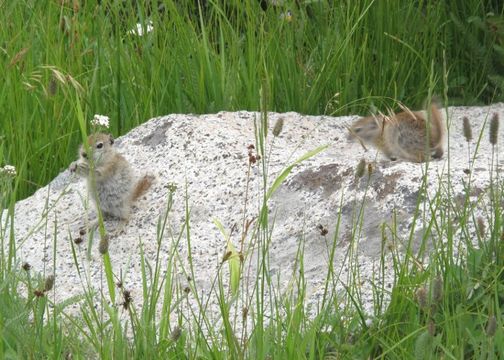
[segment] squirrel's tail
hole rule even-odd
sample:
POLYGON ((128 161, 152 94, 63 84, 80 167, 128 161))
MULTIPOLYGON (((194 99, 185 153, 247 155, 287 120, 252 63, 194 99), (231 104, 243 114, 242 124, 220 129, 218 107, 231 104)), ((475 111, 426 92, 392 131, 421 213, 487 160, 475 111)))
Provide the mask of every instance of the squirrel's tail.
POLYGON ((430 121, 430 139, 432 154, 433 158, 442 158, 444 151, 444 146, 445 128, 443 118, 439 109, 439 103, 437 99, 433 98, 430 103, 429 119, 430 121))
POLYGON ((155 176, 153 175, 147 174, 142 177, 136 184, 132 194, 132 200, 135 201, 141 196, 146 193, 147 190, 151 187, 155 180, 155 176))

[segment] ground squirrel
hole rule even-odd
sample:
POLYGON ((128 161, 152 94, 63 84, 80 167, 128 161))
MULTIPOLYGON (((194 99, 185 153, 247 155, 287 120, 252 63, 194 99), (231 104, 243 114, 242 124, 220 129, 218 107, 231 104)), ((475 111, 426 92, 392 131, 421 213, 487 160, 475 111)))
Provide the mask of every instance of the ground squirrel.
POLYGON ((87 140, 88 148, 91 153, 94 165, 94 177, 90 176, 90 169, 89 156, 84 145, 81 145, 79 151, 79 158, 70 165, 70 171, 79 175, 87 179, 87 185, 89 190, 96 205, 99 205, 104 218, 114 218, 127 221, 129 218, 133 202, 149 189, 154 180, 154 175, 145 175, 137 180, 131 167, 127 160, 120 154, 116 150, 113 146, 114 140, 110 134, 98 133, 89 136, 87 140))
POLYGON ((414 162, 423 162, 430 158, 442 158, 444 151, 444 134, 445 130, 442 117, 437 104, 432 103, 430 107, 430 114, 418 111, 412 112, 407 109, 403 112, 389 116, 381 115, 364 117, 354 122, 349 129, 350 133, 348 138, 357 138, 364 143, 368 143, 373 145, 383 152, 389 159, 393 160, 402 159, 414 162))

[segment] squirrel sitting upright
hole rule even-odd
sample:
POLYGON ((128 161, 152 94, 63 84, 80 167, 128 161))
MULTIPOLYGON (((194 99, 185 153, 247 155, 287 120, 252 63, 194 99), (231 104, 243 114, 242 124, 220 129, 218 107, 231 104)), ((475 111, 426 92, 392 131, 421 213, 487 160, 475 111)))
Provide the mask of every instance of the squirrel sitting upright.
POLYGON ((111 134, 97 133, 89 136, 87 140, 88 148, 90 153, 86 152, 86 147, 81 145, 79 151, 79 158, 71 164, 69 168, 72 173, 76 173, 80 176, 86 178, 88 188, 96 205, 100 207, 102 214, 104 218, 113 218, 128 221, 133 203, 150 188, 154 181, 154 175, 145 175, 137 180, 129 163, 113 146, 114 140, 111 134), (90 172, 90 156, 92 157, 94 168, 94 177, 90 172))
POLYGON ((444 152, 444 137, 445 129, 442 117, 436 103, 432 103, 428 115, 418 111, 413 112, 408 110, 390 116, 380 115, 361 118, 354 122, 349 129, 349 139, 358 138, 364 143, 368 143, 373 145, 380 150, 390 159, 394 161, 398 159, 402 159, 414 162, 423 162, 432 157, 437 159, 442 157, 444 152))

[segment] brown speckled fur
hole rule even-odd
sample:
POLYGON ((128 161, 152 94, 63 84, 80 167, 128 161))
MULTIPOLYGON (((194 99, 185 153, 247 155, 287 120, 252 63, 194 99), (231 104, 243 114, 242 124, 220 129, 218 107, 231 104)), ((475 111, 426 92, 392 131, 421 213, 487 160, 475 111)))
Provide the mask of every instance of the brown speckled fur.
POLYGON ((401 159, 413 162, 423 162, 431 158, 442 158, 444 151, 444 136, 445 130, 442 117, 436 104, 432 104, 430 111, 430 121, 427 120, 425 115, 421 112, 416 112, 406 111, 388 116, 381 115, 364 117, 359 119, 353 123, 350 129, 350 138, 358 137, 363 142, 373 145, 384 153, 389 159, 394 160, 401 159), (427 138, 427 129, 429 129, 429 136, 427 138))
POLYGON ((124 220, 128 220, 130 215, 132 204, 139 197, 149 189, 153 182, 154 177, 150 175, 143 176, 140 180, 136 181, 133 171, 129 163, 122 155, 117 152, 113 146, 114 141, 111 135, 102 133, 98 133, 89 136, 87 142, 91 153, 93 157, 94 167, 94 174, 91 174, 89 157, 84 146, 81 146, 79 152, 79 159, 70 165, 70 170, 87 179, 87 184, 94 201, 100 208, 104 217, 109 217, 124 220))

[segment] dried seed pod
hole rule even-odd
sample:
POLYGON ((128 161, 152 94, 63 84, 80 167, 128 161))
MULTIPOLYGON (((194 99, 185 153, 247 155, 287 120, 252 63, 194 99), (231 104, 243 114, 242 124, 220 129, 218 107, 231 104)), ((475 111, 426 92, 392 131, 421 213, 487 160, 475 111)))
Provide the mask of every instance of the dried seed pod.
POLYGON ((370 177, 372 175, 373 171, 373 165, 372 163, 368 163, 367 169, 368 171, 368 176, 370 177))
POLYGON ((328 234, 328 231, 326 227, 320 224, 317 227, 317 228, 322 236, 324 236, 328 234))

